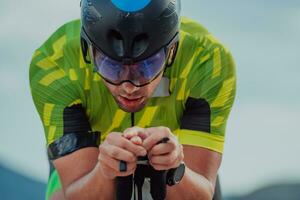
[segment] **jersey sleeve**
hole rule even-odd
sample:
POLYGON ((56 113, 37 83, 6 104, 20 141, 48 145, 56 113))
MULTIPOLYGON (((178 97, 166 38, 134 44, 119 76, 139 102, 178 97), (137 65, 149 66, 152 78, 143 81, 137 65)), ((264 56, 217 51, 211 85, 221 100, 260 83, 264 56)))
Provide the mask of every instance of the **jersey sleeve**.
POLYGON ((220 44, 214 41, 215 39, 210 36, 205 39, 204 43, 208 43, 211 42, 211 44, 204 46, 199 46, 196 50, 197 52, 193 58, 193 64, 191 68, 186 70, 188 87, 186 87, 185 93, 186 97, 185 108, 181 121, 180 129, 175 131, 176 134, 182 144, 197 146, 209 149, 221 153, 223 152, 226 123, 235 98, 236 82, 235 65, 232 56, 229 51, 220 44))
POLYGON ((52 56, 42 50, 37 50, 32 60, 30 67, 30 84, 31 92, 33 100, 42 122, 44 128, 47 144, 47 146, 63 135, 63 115, 64 109, 74 103, 81 103, 80 97, 73 84, 70 80, 67 73, 57 65, 59 65, 58 61, 53 60, 53 54, 52 56))
POLYGON ((47 144, 48 145, 52 143, 63 135, 64 127, 64 111, 66 114, 66 108, 76 104, 82 104, 83 96, 84 96, 78 78, 77 71, 69 65, 72 65, 70 56, 65 55, 68 38, 65 32, 66 26, 62 26, 38 49, 35 52, 31 61, 29 75, 31 92, 34 103, 42 122, 46 138, 47 144))

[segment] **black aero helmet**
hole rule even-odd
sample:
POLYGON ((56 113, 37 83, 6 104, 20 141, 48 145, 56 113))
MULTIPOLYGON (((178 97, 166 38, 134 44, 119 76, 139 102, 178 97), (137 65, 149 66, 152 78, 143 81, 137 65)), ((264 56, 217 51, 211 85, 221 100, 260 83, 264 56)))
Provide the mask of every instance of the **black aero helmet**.
POLYGON ((86 61, 88 45, 98 49, 111 58, 118 61, 130 60, 132 62, 140 61, 149 57, 170 43, 178 35, 180 20, 180 0, 82 0, 81 5, 81 41, 83 53, 86 61))

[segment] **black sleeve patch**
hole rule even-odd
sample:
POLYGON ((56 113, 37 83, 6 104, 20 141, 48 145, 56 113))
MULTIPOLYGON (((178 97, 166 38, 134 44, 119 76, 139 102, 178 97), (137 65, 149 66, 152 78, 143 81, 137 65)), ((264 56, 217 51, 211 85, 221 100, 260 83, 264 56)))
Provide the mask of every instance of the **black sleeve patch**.
POLYGON ((91 131, 91 128, 87 117, 85 111, 81 104, 77 104, 77 105, 72 106, 64 109, 63 118, 64 130, 64 134, 73 133, 81 133, 91 131))
POLYGON ((71 153, 77 150, 88 147, 97 147, 99 136, 100 138, 100 132, 92 132, 89 122, 84 109, 82 105, 78 104, 70 107, 65 108, 63 115, 64 132, 62 137, 59 138, 52 143, 48 147, 48 151, 49 159, 53 160, 62 157, 71 153))
POLYGON ((88 133, 71 133, 63 135, 62 137, 56 140, 48 146, 48 151, 49 159, 52 160, 59 158, 74 152, 80 149, 88 147, 97 147, 97 142, 100 135, 99 132, 90 132, 88 133))
POLYGON ((202 131, 209 133, 210 133, 210 120, 211 112, 210 107, 208 103, 205 99, 197 99, 189 97, 185 105, 185 109, 182 116, 180 128, 183 129, 202 131))

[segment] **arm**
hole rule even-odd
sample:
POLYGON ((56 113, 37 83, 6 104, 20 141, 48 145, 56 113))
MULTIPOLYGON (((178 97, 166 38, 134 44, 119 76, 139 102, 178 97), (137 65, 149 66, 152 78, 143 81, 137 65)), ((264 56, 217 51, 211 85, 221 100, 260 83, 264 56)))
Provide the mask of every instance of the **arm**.
POLYGON ((54 160, 53 163, 59 174, 66 199, 92 199, 114 199, 114 180, 105 178, 102 174, 100 164, 97 158, 98 158, 99 150, 96 148, 84 148, 64 157, 54 160))
POLYGON ((181 199, 200 199, 207 200, 212 199, 216 180, 217 172, 221 162, 222 155, 219 153, 205 148, 188 145, 184 145, 182 149, 177 139, 167 127, 154 127, 146 129, 148 135, 143 144, 145 148, 149 150, 148 156, 151 165, 157 170, 169 170, 167 169, 176 168, 184 159, 186 166, 186 170, 183 178, 178 185, 175 185, 167 188, 167 199, 181 199), (166 143, 156 144, 164 137, 167 137, 171 139, 166 143))
POLYGON ((167 199, 201 199, 206 200, 212 199, 214 191, 217 172, 221 162, 222 154, 202 148, 198 147, 188 146, 190 145, 184 145, 184 160, 186 165, 186 169, 185 174, 183 178, 179 184, 171 187, 168 186, 167 199), (195 155, 197 155, 197 159, 195 159, 195 155))
POLYGON ((189 80, 192 87, 187 93, 189 94, 181 121, 180 129, 176 134, 180 143, 184 145, 184 153, 187 169, 182 181, 177 185, 168 188, 170 199, 192 199, 212 199, 216 182, 217 173, 221 163, 223 150, 226 123, 234 100, 236 83, 235 66, 233 59, 229 51, 220 45, 211 46, 207 51, 203 51, 195 61, 195 67, 191 71, 189 80), (206 56, 207 59, 204 63, 203 61, 206 56))
POLYGON ((99 150, 96 148, 87 148, 79 150, 71 154, 55 160, 54 164, 60 176, 62 183, 65 196, 67 200, 86 199, 92 200, 107 199, 115 199, 115 193, 114 185, 116 176, 127 176, 133 173, 136 167, 137 156, 142 156, 146 154, 146 151, 141 146, 133 144, 132 142, 122 137, 120 133, 112 132, 106 138, 104 142, 100 145, 99 150), (127 172, 119 172, 119 162, 121 159, 127 163, 127 172))
MULTIPOLYGON (((33 59, 30 68, 30 80, 31 90, 34 102, 44 127, 46 139, 48 147, 48 152, 52 152, 50 156, 57 171, 62 184, 64 195, 67 199, 73 199, 73 197, 80 198, 80 195, 89 195, 93 197, 103 190, 102 183, 104 180, 99 172, 99 165, 97 161, 99 151, 97 147, 97 141, 90 141, 88 145, 78 145, 78 142, 72 143, 66 143, 71 140, 78 141, 77 135, 85 136, 91 129, 82 104, 81 87, 69 78, 68 74, 64 70, 64 60, 52 60, 56 56, 49 55, 50 50, 45 47, 37 51, 33 59), (50 146, 56 143, 57 151, 51 151, 50 146), (73 195, 77 189, 84 192, 79 195, 73 195), (66 152, 61 148, 67 147, 73 151, 66 152), (97 187, 94 194, 87 191, 97 187), (91 188, 86 186, 92 183, 95 185, 91 188), (69 138, 63 141, 64 136, 69 138), (59 155, 55 154, 59 151, 59 155), (85 180, 86 184, 82 184, 85 180)), ((106 191, 110 190, 111 181, 107 181, 106 191)), ((107 197, 106 193, 101 196, 107 197)))
POLYGON ((97 149, 97 141, 89 142, 77 145, 83 139, 87 136, 91 129, 84 107, 84 99, 81 80, 75 80, 70 79, 68 71, 66 72, 63 67, 65 62, 63 59, 57 60, 52 59, 56 57, 48 54, 48 49, 40 49, 33 58, 30 68, 30 82, 31 90, 34 102, 43 124, 48 147, 54 147, 57 151, 52 151, 48 148, 48 152, 52 160, 60 178, 64 195, 68 199, 113 199, 114 195, 114 190, 113 186, 115 177, 132 174, 135 167, 136 158, 133 154, 141 150, 141 147, 135 147, 132 143, 121 137, 119 133, 112 133, 107 136, 105 141, 97 149), (118 160, 128 161, 127 172, 119 172, 119 164, 118 160), (122 150, 123 146, 128 151, 122 150))
MULTIPOLYGON (((208 50, 201 51, 200 55, 194 59, 194 67, 186 70, 188 87, 185 88, 185 109, 182 116, 180 124, 180 128, 172 132, 177 136, 178 142, 172 140, 176 147, 180 142, 184 147, 183 153, 187 169, 182 181, 177 185, 172 187, 168 187, 167 199, 201 199, 208 200, 213 198, 215 183, 218 170, 221 162, 224 142, 226 123, 235 95, 235 68, 233 60, 229 52, 220 45, 212 46, 208 50)), ((169 169, 176 158, 180 158, 180 148, 172 147, 167 151, 167 146, 159 145, 153 146, 157 140, 150 136, 148 141, 145 140, 146 149, 150 149, 154 155, 151 159, 155 169, 169 169), (169 155, 165 155, 159 152, 169 152, 169 155), (168 162, 170 166, 166 166, 168 162)), ((151 131, 155 135, 155 131, 151 131)))

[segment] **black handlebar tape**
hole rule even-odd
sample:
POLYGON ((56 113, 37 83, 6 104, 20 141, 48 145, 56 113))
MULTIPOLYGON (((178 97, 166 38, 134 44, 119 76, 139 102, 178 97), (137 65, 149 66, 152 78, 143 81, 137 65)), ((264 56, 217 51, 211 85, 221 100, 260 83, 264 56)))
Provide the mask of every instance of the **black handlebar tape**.
POLYGON ((166 197, 166 174, 167 174, 165 170, 158 171, 151 167, 152 169, 151 168, 150 188, 150 192, 153 199, 154 200, 164 200, 166 197))
POLYGON ((117 177, 116 180, 116 200, 131 200, 132 193, 133 187, 133 175, 128 175, 130 176, 121 177, 117 177))

